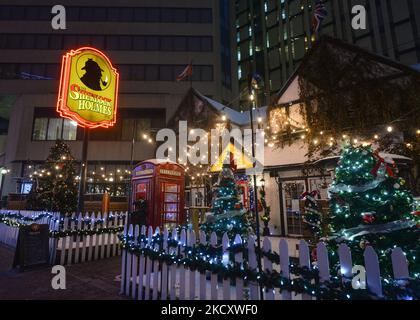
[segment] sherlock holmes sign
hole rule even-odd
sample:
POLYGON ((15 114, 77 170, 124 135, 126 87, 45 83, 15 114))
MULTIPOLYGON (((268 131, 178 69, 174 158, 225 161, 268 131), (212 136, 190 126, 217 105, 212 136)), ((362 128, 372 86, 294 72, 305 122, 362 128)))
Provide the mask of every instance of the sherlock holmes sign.
POLYGON ((116 121, 119 74, 110 61, 102 52, 93 48, 85 47, 77 50, 72 50, 63 56, 61 72, 59 93, 57 105, 57 110, 61 116, 76 121, 81 127, 95 128, 100 127, 107 128, 113 126, 116 121))

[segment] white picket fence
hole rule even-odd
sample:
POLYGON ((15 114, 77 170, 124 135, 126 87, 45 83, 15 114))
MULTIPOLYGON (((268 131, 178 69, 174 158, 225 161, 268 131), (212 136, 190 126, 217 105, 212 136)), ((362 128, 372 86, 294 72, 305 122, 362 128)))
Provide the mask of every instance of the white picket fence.
MULTIPOLYGON (((49 225, 50 232, 59 232, 77 230, 95 233, 93 234, 69 235, 57 237, 50 237, 49 243, 50 257, 50 264, 57 264, 66 265, 80 263, 87 261, 102 259, 118 255, 120 254, 120 248, 119 244, 118 233, 100 233, 101 229, 123 228, 127 221, 127 212, 94 213, 87 213, 83 216, 74 214, 70 217, 63 218, 60 222, 59 213, 51 213, 47 216, 40 219, 36 219, 36 223, 49 225)), ((16 248, 19 229, 0 222, 0 243, 16 248)), ((1 210, 0 214, 12 215, 19 214, 25 217, 35 218, 41 214, 46 212, 1 210)), ((30 224, 34 222, 21 219, 12 219, 22 224, 30 224)))
MULTIPOLYGON (((207 271, 201 273, 178 264, 169 264, 152 259, 141 253, 133 253, 129 250, 123 249, 122 260, 121 294, 140 300, 209 300, 260 300, 260 289, 258 284, 239 277, 233 280, 227 279, 219 279, 217 274, 207 271)), ((275 270, 280 273, 282 278, 293 280, 299 277, 291 272, 288 245, 286 239, 274 240, 266 237, 262 241, 262 251, 269 253, 279 252, 279 264, 273 262, 264 255, 262 261, 262 270, 269 273, 275 270)), ((172 238, 178 241, 178 247, 168 246, 169 232, 165 229, 161 235, 163 239, 162 244, 153 244, 155 252, 188 257, 185 248, 195 247, 199 244, 207 245, 206 235, 201 230, 197 241, 195 231, 182 229, 180 233, 175 232, 172 238)), ((383 297, 382 286, 377 254, 371 247, 367 247, 364 252, 364 266, 366 270, 366 287, 378 297, 383 297)), ((210 245, 215 248, 221 245, 224 253, 222 259, 224 266, 235 262, 246 268, 243 252, 238 252, 232 257, 227 254, 229 246, 242 243, 243 239, 238 235, 232 240, 225 234, 221 240, 213 233, 209 240, 210 245)), ((131 225, 123 233, 128 237, 135 237, 130 243, 141 248, 145 248, 152 244, 152 237, 160 233, 159 227, 154 232, 150 226, 146 231, 146 227, 140 229, 131 225), (140 235, 147 237, 147 241, 138 241, 140 235)), ((321 242, 316 246, 318 275, 320 284, 327 282, 331 277, 337 275, 331 275, 327 248, 325 244, 321 242)), ((306 293, 300 294, 283 290, 278 290, 272 288, 263 288, 263 299, 268 300, 315 300, 313 296, 306 293)), ((340 245, 338 251, 342 283, 351 281, 353 264, 350 249, 345 245, 340 245)), ((408 279, 409 274, 407 261, 404 254, 400 248, 395 248, 391 255, 393 267, 394 279, 408 279)), ((254 236, 250 236, 246 243, 248 255, 248 267, 252 270, 257 270, 256 245, 254 236)), ((310 250, 308 245, 303 239, 299 245, 299 267, 311 267, 310 250)))

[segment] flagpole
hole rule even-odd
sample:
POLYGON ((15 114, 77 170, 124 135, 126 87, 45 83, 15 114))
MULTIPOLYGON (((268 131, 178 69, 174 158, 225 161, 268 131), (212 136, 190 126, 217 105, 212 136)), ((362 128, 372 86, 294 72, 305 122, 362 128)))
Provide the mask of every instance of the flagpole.
POLYGON ((190 64, 191 68, 190 83, 190 89, 194 88, 193 87, 193 60, 191 60, 190 64))

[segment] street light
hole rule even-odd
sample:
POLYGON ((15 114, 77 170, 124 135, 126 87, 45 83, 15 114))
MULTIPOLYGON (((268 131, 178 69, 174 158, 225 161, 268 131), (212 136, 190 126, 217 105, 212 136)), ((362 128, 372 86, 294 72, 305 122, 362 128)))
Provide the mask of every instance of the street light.
MULTIPOLYGON (((250 124, 251 128, 252 148, 251 147, 252 154, 253 164, 254 170, 256 165, 255 160, 255 144, 254 127, 253 110, 258 106, 256 93, 264 86, 262 78, 257 74, 252 74, 249 79, 248 88, 249 92, 250 104, 250 124)), ((257 259, 258 269, 261 274, 263 272, 262 265, 261 249, 260 226, 259 216, 258 209, 258 194, 257 179, 255 169, 253 175, 254 199, 254 211, 256 223, 256 227, 257 247, 258 250, 257 255, 257 259)), ((262 286, 258 286, 260 287, 260 299, 263 300, 264 298, 264 290, 262 286)))

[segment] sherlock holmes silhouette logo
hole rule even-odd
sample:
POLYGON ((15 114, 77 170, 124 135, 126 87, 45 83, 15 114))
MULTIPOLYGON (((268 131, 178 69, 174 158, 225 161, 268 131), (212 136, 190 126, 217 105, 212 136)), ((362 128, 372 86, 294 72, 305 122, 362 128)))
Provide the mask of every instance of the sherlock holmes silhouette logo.
POLYGON ((118 91, 118 81, 119 77, 118 73, 109 60, 102 52, 93 48, 82 48, 77 50, 72 50, 63 57, 63 61, 59 94, 57 109, 61 116, 75 121, 82 126, 91 128, 102 127, 107 128, 115 124, 116 118, 118 91))
POLYGON ((82 55, 78 60, 77 67, 78 75, 80 79, 83 83, 85 85, 90 89, 97 91, 103 91, 109 86, 110 82, 109 71, 101 68, 97 61, 95 61, 93 57, 89 57, 89 55, 82 55))

